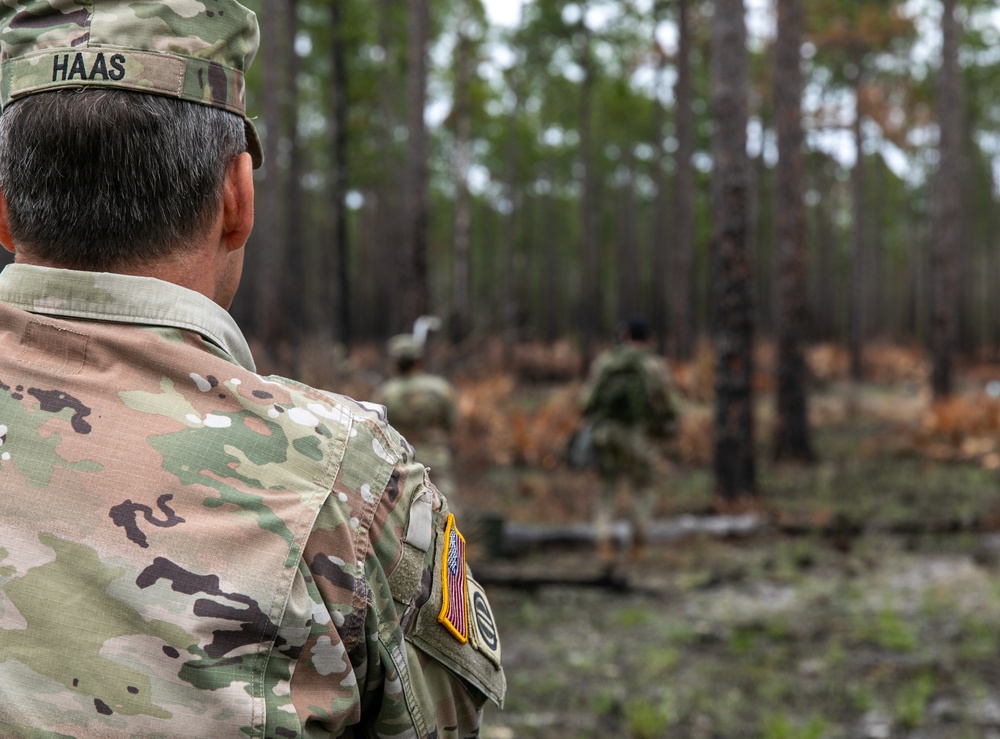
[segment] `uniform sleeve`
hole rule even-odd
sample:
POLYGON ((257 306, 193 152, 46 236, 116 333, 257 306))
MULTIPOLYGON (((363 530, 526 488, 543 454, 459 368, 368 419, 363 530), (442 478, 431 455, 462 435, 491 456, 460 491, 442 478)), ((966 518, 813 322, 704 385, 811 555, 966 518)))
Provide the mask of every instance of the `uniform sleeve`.
POLYGON ((390 576, 390 593, 404 633, 413 703, 427 707, 441 737, 478 737, 483 707, 488 699, 502 706, 506 685, 500 659, 499 638, 488 601, 465 562, 465 540, 443 497, 421 467, 419 473, 405 476, 414 483, 412 495, 404 495, 410 502, 399 560, 390 576))
MULTIPOLYGON (((434 608, 432 599, 441 595, 433 574, 440 552, 438 537, 447 518, 446 503, 430 482, 422 465, 398 462, 385 485, 377 493, 363 486, 359 492, 340 482, 323 511, 303 555, 315 608, 310 637, 302 650, 292 685, 300 718, 320 725, 335 737, 353 726, 370 736, 476 737, 487 693, 475 685, 489 677, 481 664, 467 663, 468 675, 461 674, 462 662, 451 662, 447 651, 436 653, 420 646, 420 640, 427 637, 427 622, 420 615, 434 608), (338 506, 351 505, 348 517, 338 506)), ((498 662, 489 673, 503 675, 498 662)), ((434 619, 441 632, 446 628, 434 619)))

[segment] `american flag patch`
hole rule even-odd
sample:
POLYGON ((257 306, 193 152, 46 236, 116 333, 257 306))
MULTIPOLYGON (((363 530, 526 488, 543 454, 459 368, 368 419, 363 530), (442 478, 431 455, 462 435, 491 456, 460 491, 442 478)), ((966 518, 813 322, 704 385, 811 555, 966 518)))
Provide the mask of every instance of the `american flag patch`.
POLYGON ((469 632, 468 588, 466 578, 465 541, 455 525, 454 516, 449 514, 446 525, 444 550, 442 558, 442 606, 438 619, 462 644, 468 642, 469 632))

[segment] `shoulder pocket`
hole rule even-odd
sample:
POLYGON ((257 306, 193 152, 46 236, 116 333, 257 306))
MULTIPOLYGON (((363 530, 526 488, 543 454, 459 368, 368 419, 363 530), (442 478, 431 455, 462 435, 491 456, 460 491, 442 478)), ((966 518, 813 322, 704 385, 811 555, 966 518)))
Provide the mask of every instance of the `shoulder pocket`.
POLYGON ((465 563, 465 542, 454 523, 454 517, 449 515, 444 529, 436 532, 430 597, 421 607, 413 626, 406 638, 419 648, 481 691, 497 705, 501 707, 507 685, 501 663, 501 649, 498 632, 489 603, 483 590, 472 576, 465 563))

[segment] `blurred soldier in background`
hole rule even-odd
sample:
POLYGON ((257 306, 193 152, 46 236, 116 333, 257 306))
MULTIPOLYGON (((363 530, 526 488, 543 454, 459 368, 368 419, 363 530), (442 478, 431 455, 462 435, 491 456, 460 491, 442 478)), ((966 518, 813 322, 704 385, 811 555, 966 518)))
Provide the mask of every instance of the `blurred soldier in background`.
POLYGON ((600 558, 608 564, 615 558, 612 524, 616 495, 622 479, 627 483, 629 496, 629 516, 632 526, 631 556, 635 559, 641 558, 648 535, 648 527, 655 507, 654 476, 660 460, 660 443, 676 434, 677 414, 671 395, 671 378, 666 364, 648 348, 648 326, 642 318, 633 318, 619 327, 616 345, 596 358, 581 397, 582 413, 590 438, 592 461, 601 478, 600 492, 594 515, 595 534, 600 558))
POLYGON ((455 390, 445 378, 425 371, 424 364, 426 342, 419 331, 414 334, 399 334, 389 340, 387 350, 398 374, 375 391, 373 401, 386 406, 389 421, 414 448, 417 461, 432 470, 436 485, 445 495, 453 512, 457 509, 453 476, 451 434, 457 422, 457 399, 455 390))

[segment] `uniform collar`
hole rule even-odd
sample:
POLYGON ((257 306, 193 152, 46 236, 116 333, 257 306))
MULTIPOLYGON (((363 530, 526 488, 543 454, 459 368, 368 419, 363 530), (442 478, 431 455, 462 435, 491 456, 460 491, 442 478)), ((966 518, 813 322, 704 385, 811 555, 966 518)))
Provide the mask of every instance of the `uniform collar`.
POLYGON ((227 353, 238 365, 255 372, 255 364, 248 345, 238 326, 227 311, 202 294, 156 278, 60 269, 12 263, 0 271, 0 300, 13 306, 36 314, 152 326, 179 328, 197 332, 227 353))

